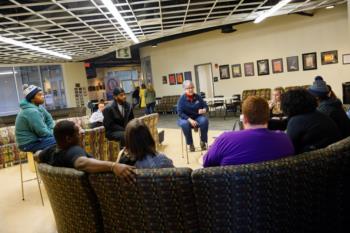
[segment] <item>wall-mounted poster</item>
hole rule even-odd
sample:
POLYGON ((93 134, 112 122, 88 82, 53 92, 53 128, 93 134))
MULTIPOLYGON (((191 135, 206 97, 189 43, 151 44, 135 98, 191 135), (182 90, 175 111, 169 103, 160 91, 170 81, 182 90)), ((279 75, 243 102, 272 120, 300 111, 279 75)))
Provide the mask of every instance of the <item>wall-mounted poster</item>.
POLYGON ((213 77, 213 81, 216 82, 218 82, 218 77, 214 76, 216 77, 213 77))
POLYGON ((231 66, 232 68, 232 75, 234 78, 237 77, 242 77, 241 64, 235 64, 231 66))
POLYGON ((188 72, 184 72, 184 76, 185 80, 189 80, 192 81, 192 76, 191 71, 186 71, 188 72))
POLYGON ((303 70, 312 70, 317 69, 317 57, 316 52, 312 52, 314 53, 310 53, 302 54, 303 66, 303 70))
POLYGON ((290 56, 292 57, 288 57, 286 58, 287 64, 287 70, 288 72, 299 71, 299 65, 298 56, 290 56))
POLYGON ((176 81, 175 74, 169 74, 169 84, 172 85, 176 85, 176 81))
POLYGON ((269 75, 269 63, 268 59, 264 59, 262 60, 258 60, 257 63, 258 75, 269 75))
POLYGON ((277 59, 273 59, 272 62, 272 67, 273 73, 282 73, 283 71, 283 59, 281 58, 277 59))
POLYGON ((330 64, 334 64, 338 63, 338 51, 336 50, 331 51, 321 52, 321 64, 324 65, 330 64))
POLYGON ((162 76, 162 82, 163 84, 167 84, 167 76, 162 76))
POLYGON ((183 73, 176 73, 176 80, 177 84, 182 84, 183 82, 183 73))
POLYGON ((219 67, 220 75, 220 79, 229 79, 230 77, 229 65, 222 65, 220 66, 219 67))
POLYGON ((250 63, 244 63, 244 72, 246 77, 249 76, 254 76, 254 63, 252 62, 248 62, 250 63))

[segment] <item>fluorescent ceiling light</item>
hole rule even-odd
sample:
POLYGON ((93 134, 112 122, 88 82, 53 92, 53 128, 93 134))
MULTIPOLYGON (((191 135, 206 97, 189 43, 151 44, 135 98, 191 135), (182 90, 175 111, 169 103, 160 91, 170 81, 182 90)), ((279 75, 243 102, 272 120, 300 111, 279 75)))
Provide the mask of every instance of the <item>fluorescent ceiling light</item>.
POLYGON ((15 40, 8 38, 0 36, 0 41, 5 43, 10 44, 28 49, 51 55, 69 60, 73 59, 72 58, 71 56, 62 54, 60 53, 49 50, 42 48, 26 43, 15 40))
MULTIPOLYGON (((12 71, 8 71, 10 72, 0 72, 0 75, 9 75, 14 74, 14 72, 12 71)), ((16 73, 18 72, 15 72, 15 74, 16 73)))
POLYGON ((117 9, 114 5, 111 0, 101 0, 102 2, 109 11, 114 17, 120 25, 129 36, 135 43, 139 43, 139 41, 137 37, 134 34, 125 21, 117 9))
POLYGON ((266 11, 261 15, 255 19, 254 23, 259 23, 265 19, 269 17, 277 11, 286 5, 293 0, 283 0, 281 1, 277 4, 267 11, 266 11))
POLYGON ((331 6, 327 6, 326 9, 333 9, 334 7, 334 5, 329 5, 331 6))

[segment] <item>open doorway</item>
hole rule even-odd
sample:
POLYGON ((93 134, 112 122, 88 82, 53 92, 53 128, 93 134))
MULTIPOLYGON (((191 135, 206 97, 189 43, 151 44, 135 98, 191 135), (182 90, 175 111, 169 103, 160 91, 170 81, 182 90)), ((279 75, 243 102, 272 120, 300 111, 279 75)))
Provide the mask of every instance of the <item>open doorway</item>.
POLYGON ((215 97, 214 96, 213 78, 212 71, 212 64, 210 63, 205 63, 207 64, 203 64, 195 65, 195 82, 197 93, 204 92, 206 97, 209 98, 215 97))

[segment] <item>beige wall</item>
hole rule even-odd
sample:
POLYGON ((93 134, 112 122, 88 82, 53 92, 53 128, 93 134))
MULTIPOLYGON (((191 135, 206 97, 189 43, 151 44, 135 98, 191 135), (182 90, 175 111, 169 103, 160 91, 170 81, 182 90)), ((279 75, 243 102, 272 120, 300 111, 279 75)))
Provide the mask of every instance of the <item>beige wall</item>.
POLYGON ((347 6, 344 4, 331 10, 317 10, 314 17, 308 17, 297 15, 290 15, 270 18, 259 24, 248 23, 237 26, 238 31, 230 34, 223 34, 218 30, 169 42, 159 44, 157 48, 147 47, 141 49, 141 57, 151 56, 152 69, 157 96, 161 96, 181 93, 181 86, 162 85, 161 77, 171 73, 191 71, 194 80, 194 64, 212 63, 213 75, 219 77, 219 70, 214 65, 236 64, 241 63, 243 72, 243 63, 254 62, 256 75, 257 71, 256 61, 262 59, 269 59, 270 65, 270 75, 238 78, 233 79, 231 70, 231 80, 220 80, 214 83, 214 90, 216 95, 221 94, 228 96, 240 93, 245 89, 266 88, 273 88, 277 86, 290 86, 311 84, 316 75, 322 75, 327 82, 332 86, 336 94, 341 97, 341 82, 350 81, 350 65, 342 65, 342 54, 350 52, 350 43, 347 6), (317 52, 317 60, 318 70, 302 71, 302 65, 301 54, 310 52, 317 52), (321 65, 320 51, 338 50, 339 64, 321 65), (300 72, 286 72, 286 57, 299 55, 300 72), (283 58, 284 64, 284 73, 278 74, 272 74, 271 59, 283 58))
MULTIPOLYGON (((80 62, 76 62, 72 63, 63 63, 62 66, 64 81, 67 98, 67 103, 68 107, 76 107, 76 102, 75 98, 74 89, 76 83, 80 83, 80 86, 87 89, 88 87, 87 79, 85 70, 84 63, 80 62)), ((89 101, 88 96, 87 94, 84 98, 85 106, 87 106, 87 102, 89 101)))

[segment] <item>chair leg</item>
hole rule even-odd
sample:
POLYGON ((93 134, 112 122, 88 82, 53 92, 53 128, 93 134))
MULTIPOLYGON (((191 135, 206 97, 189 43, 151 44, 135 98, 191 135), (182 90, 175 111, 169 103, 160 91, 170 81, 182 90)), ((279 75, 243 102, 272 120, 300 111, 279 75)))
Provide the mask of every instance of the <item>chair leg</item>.
POLYGON ((37 165, 35 161, 34 160, 34 165, 36 176, 37 181, 40 195, 42 204, 44 207, 44 203, 41 189, 40 184, 40 182, 37 169, 37 165))
POLYGON ((21 185, 22 200, 24 201, 24 192, 23 181, 24 183, 23 178, 23 174, 22 165, 21 154, 19 154, 20 170, 21 185))
POLYGON ((184 154, 183 141, 183 132, 181 128, 180 131, 181 136, 180 134, 181 140, 181 144, 182 154, 182 158, 184 158, 184 154))

